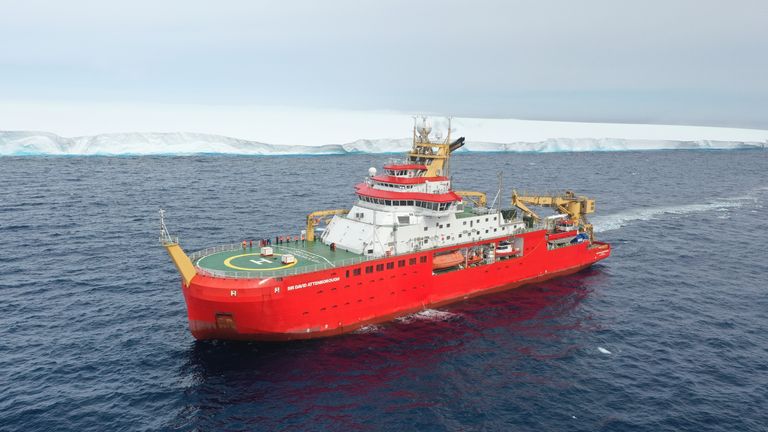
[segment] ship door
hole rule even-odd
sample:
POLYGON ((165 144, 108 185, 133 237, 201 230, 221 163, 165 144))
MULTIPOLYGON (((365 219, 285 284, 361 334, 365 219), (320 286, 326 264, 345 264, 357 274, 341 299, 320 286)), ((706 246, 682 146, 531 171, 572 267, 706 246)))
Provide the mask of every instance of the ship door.
POLYGON ((230 313, 216 313, 216 329, 235 329, 235 323, 233 315, 230 313))

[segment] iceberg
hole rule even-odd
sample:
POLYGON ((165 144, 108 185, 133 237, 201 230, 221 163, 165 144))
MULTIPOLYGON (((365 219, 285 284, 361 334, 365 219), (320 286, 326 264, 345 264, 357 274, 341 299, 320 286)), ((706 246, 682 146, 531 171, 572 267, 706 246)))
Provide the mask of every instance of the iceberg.
MULTIPOLYGON (((117 133, 75 137, 69 138, 46 132, 18 131, 0 131, 0 156, 75 156, 98 155, 114 156, 123 155, 188 155, 211 154, 244 155, 321 155, 401 153, 410 148, 411 138, 387 139, 361 139, 345 144, 301 145, 277 145, 211 134, 193 133, 117 133)), ((540 153, 565 152, 626 151, 676 149, 714 149, 725 150, 765 148, 765 143, 756 142, 700 140, 694 141, 626 139, 606 138, 552 138, 536 142, 488 142, 467 140, 467 144, 458 152, 535 152, 540 153)))
MULTIPOLYGON (((252 155, 306 155, 400 153, 410 149, 412 117, 401 113, 389 112, 277 109, 246 109, 169 107, 117 108, 108 105, 83 108, 77 105, 7 106, 0 103, 0 114, 5 128, 12 124, 20 128, 15 131, 0 131, 0 156, 50 155, 56 156, 103 155, 184 155, 207 154, 252 155), (60 133, 37 132, 53 127, 60 133), (120 130, 148 130, 155 132, 120 132, 120 130), (43 108, 54 110, 46 113, 43 108)), ((454 117, 451 122, 452 137, 466 136, 466 145, 458 152, 577 152, 679 149, 733 149, 766 148, 767 130, 695 126, 571 122, 454 117)), ((444 118, 432 116, 433 134, 446 135, 448 123, 444 118)))

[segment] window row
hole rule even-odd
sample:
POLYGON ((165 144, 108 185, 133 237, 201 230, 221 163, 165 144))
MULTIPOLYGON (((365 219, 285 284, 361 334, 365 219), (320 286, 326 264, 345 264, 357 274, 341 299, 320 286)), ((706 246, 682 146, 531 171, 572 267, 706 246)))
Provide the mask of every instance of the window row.
POLYGON ((420 171, 418 170, 394 170, 386 169, 385 172, 389 175, 394 176, 398 176, 415 175, 420 171))
MULTIPOLYGON (((406 266, 406 259, 401 259, 399 260, 365 266, 364 270, 366 274, 382 271, 387 270, 392 270, 396 267, 401 268, 406 266)), ((351 270, 351 276, 360 276, 363 271, 363 267, 359 267, 351 270)), ((418 259, 414 257, 408 259, 407 265, 416 265, 418 259)), ((427 262, 427 256, 420 256, 418 260, 422 264, 427 262)), ((350 270, 346 270, 346 277, 350 278, 350 270)))
POLYGON ((449 209, 452 203, 438 203, 425 201, 411 200, 392 200, 376 198, 360 195, 359 197, 361 201, 376 204, 390 206, 414 206, 436 211, 444 211, 449 209))
POLYGON ((376 183, 382 186, 398 189, 407 190, 413 189, 416 185, 397 184, 389 183, 378 182, 376 183))

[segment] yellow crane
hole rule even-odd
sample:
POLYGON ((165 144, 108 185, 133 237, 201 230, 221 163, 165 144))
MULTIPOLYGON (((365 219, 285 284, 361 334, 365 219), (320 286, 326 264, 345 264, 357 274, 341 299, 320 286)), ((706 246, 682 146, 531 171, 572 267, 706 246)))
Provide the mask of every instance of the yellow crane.
POLYGON ((574 192, 568 191, 561 195, 520 195, 515 191, 513 191, 512 198, 512 205, 518 207, 525 213, 536 220, 542 219, 532 210, 528 206, 548 207, 553 208, 559 213, 568 215, 575 225, 583 227, 592 239, 593 233, 593 226, 587 222, 586 215, 595 212, 595 200, 582 196, 576 196, 574 192))
POLYGON ((315 237, 314 232, 317 225, 323 222, 327 223, 334 215, 341 215, 346 214, 350 211, 346 209, 334 209, 332 210, 326 210, 316 211, 311 213, 307 216, 307 220, 306 237, 308 241, 314 241, 315 237))
POLYGON ((486 207, 487 201, 487 197, 486 193, 475 191, 455 191, 456 194, 465 198, 466 198, 472 202, 478 207, 486 207))

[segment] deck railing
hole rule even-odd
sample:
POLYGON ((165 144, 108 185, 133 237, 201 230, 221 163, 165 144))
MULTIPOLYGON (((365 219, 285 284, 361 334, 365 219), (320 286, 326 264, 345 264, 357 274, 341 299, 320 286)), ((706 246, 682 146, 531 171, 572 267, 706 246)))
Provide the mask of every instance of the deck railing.
MULTIPOLYGON (((336 267, 342 267, 377 259, 380 259, 384 257, 362 256, 357 258, 350 258, 330 263, 323 263, 311 265, 305 265, 283 269, 256 271, 236 271, 207 269, 196 265, 195 266, 199 274, 223 278, 258 278, 262 279, 274 277, 278 277, 301 274, 330 269, 336 267)), ((190 258, 193 262, 202 257, 215 253, 234 250, 243 247, 237 243, 232 245, 228 245, 213 247, 191 254, 190 258)))
MULTIPOLYGON (((211 247, 193 253, 189 255, 199 274, 222 278, 251 279, 255 278, 262 279, 294 275, 330 269, 336 267, 343 267, 373 260, 384 259, 388 257, 382 256, 363 256, 332 262, 334 263, 322 263, 311 265, 304 265, 283 269, 256 271, 216 270, 204 268, 197 265, 196 261, 201 258, 207 256, 217 253, 242 249, 242 243, 235 243, 231 244, 211 247)), ((413 251, 423 251, 441 248, 451 245, 439 244, 434 244, 427 246, 422 245, 413 251)), ((506 234, 505 236, 514 235, 542 228, 536 227, 529 229, 515 230, 511 233, 506 234)), ((399 255, 392 255, 388 258, 393 258, 399 255)))

